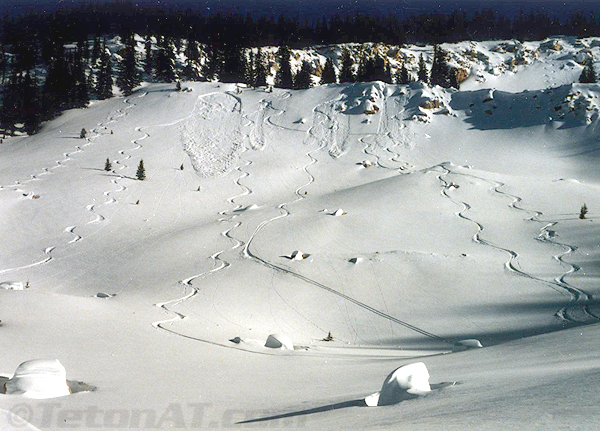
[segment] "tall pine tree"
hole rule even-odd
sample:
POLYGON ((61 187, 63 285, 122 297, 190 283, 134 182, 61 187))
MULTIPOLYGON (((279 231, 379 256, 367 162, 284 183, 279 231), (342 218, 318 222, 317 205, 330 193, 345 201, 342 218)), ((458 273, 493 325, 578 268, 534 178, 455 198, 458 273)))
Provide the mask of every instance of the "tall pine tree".
POLYGON ((121 90, 125 96, 129 96, 133 90, 140 82, 135 54, 136 42, 132 34, 126 38, 124 51, 121 59, 118 64, 118 70, 117 85, 121 90))
POLYGON ((255 87, 262 87, 267 85, 267 67, 265 59, 262 50, 259 48, 257 53, 255 57, 255 63, 254 67, 255 71, 255 87))
POLYGON ((453 72, 446 60, 446 54, 438 45, 434 45, 434 55, 432 67, 431 66, 430 82, 432 86, 439 85, 440 87, 447 88, 453 87, 455 83, 453 80, 453 72))
POLYGON ((424 58, 422 54, 419 57, 419 59, 418 80, 426 84, 430 83, 429 82, 429 74, 427 69, 427 65, 424 58))
POLYGON ((106 46, 105 40, 101 48, 100 59, 100 66, 96 91, 98 98, 103 99, 111 98, 113 94, 112 88, 113 84, 112 67, 112 62, 110 52, 106 46))
POLYGON ((280 88, 289 89, 293 88, 293 77, 291 67, 291 53, 289 47, 284 45, 279 48, 278 53, 279 68, 277 71, 275 78, 275 86, 280 88))
POLYGON ((345 48, 341 60, 341 69, 339 79, 340 83, 354 82, 356 81, 356 77, 354 73, 353 68, 354 63, 351 56, 349 51, 345 48))

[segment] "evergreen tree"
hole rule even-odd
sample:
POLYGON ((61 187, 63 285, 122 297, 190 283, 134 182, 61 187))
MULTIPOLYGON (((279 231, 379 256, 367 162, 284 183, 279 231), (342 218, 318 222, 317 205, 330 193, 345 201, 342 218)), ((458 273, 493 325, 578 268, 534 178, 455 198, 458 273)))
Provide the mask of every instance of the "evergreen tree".
POLYGON ((87 135, 87 132, 85 128, 82 128, 80 134, 80 139, 85 139, 87 135))
POLYGON ((111 171, 112 169, 112 165, 109 159, 110 158, 107 158, 105 163, 104 170, 107 171, 111 171))
POLYGON ((356 78, 353 71, 353 61, 349 51, 345 48, 341 60, 341 69, 339 79, 340 83, 355 82, 356 78))
POLYGON ((100 38, 97 36, 94 37, 94 42, 92 50, 91 61, 92 65, 96 65, 99 59, 100 59, 101 51, 102 48, 100 42, 100 38))
POLYGON ((85 60, 83 56, 83 49, 79 48, 76 52, 73 60, 72 71, 73 86, 72 105, 74 107, 86 107, 89 101, 88 81, 85 74, 85 60))
POLYGON ((453 81, 452 77, 453 73, 452 69, 448 65, 446 59, 446 54, 439 46, 435 45, 434 48, 434 55, 433 62, 431 70, 430 78, 430 82, 432 86, 438 85, 444 88, 449 88, 453 86, 453 81))
POLYGON ((245 62, 244 73, 244 82, 249 86, 254 87, 256 83, 256 78, 255 57, 254 52, 250 50, 247 61, 245 62))
POLYGON ((424 58, 422 54, 421 54, 419 58, 419 67, 417 77, 418 75, 418 80, 426 84, 430 83, 429 82, 429 74, 427 69, 427 65, 424 58))
POLYGON ((396 77, 396 83, 403 85, 409 84, 411 81, 408 71, 404 62, 403 61, 401 68, 397 70, 396 77))
POLYGON ((132 35, 125 40, 125 49, 121 59, 118 65, 119 73, 117 79, 117 84, 125 96, 129 96, 133 90, 140 82, 135 55, 135 51, 136 41, 132 35))
POLYGON ((223 82, 237 83, 238 82, 244 82, 244 78, 247 62, 244 49, 232 44, 224 46, 222 68, 220 75, 220 80, 223 82))
POLYGON ((200 79, 200 70, 201 68, 199 60, 200 60, 200 54, 197 40, 193 40, 193 36, 189 35, 187 44, 185 50, 186 62, 183 71, 183 76, 189 80, 196 81, 200 79))
POLYGON ((175 66, 175 57, 173 44, 169 38, 163 37, 165 38, 160 38, 159 46, 156 61, 156 75, 158 79, 167 82, 172 82, 176 79, 175 66))
POLYGON ((294 81, 294 89, 309 89, 312 85, 312 81, 311 77, 312 71, 312 67, 308 61, 303 61, 300 71, 296 75, 294 81))
POLYGON ((100 68, 98 78, 97 88, 96 92, 99 99, 105 99, 113 97, 112 85, 113 87, 112 64, 110 53, 104 41, 101 51, 100 58, 100 68))
POLYGON ((257 53, 255 57, 255 67, 254 65, 255 73, 255 87, 260 87, 267 86, 267 74, 268 76, 267 65, 262 50, 259 48, 257 53))
POLYGON ((589 58, 586 62, 583 70, 580 76, 579 81, 581 83, 595 83, 597 82, 597 78, 595 70, 593 64, 593 58, 589 58))
POLYGON ((40 97, 39 89, 36 78, 31 76, 29 72, 27 72, 23 81, 23 121, 26 134, 32 135, 39 129, 42 119, 40 97))
POLYGON ((139 164, 137 169, 136 176, 138 180, 142 181, 146 178, 144 164, 142 159, 139 164))
POLYGON ((153 74, 153 65, 152 42, 151 37, 148 37, 145 42, 145 55, 144 70, 146 74, 151 75, 153 74))
POLYGON ((293 77, 291 67, 291 58, 290 60, 291 53, 289 47, 284 45, 279 48, 278 53, 279 68, 277 71, 275 78, 275 86, 281 88, 289 89, 293 88, 293 77))
POLYGON ((330 58, 328 58, 325 63, 321 78, 321 84, 328 84, 335 83, 337 82, 337 78, 334 66, 333 60, 330 58))

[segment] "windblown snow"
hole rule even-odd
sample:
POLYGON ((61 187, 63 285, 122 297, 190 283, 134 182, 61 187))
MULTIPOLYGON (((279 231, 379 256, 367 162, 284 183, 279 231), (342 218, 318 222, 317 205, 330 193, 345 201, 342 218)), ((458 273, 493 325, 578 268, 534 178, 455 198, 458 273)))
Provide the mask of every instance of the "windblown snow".
MULTIPOLYGON (((93 102, 87 109, 68 111, 33 136, 9 137, 0 144, 0 327, 2 350, 0 357, 0 427, 23 425, 25 429, 102 428, 109 429, 234 428, 452 430, 568 429, 595 430, 600 420, 599 288, 600 270, 599 85, 576 83, 584 58, 599 56, 600 40, 556 38, 540 42, 503 41, 446 45, 454 65, 469 72, 459 92, 414 83, 406 86, 372 83, 328 85, 301 91, 237 88, 236 84, 184 83, 191 91, 176 91, 173 84, 145 84, 131 96, 93 102), (33 400, 13 390, 12 375, 20 363, 39 358, 57 358, 74 381, 98 388, 51 400, 33 400), (386 408, 365 408, 365 398, 379 390, 390 395, 386 408), (413 387, 428 393, 422 397, 395 397, 413 387), (136 168, 143 159, 147 179, 136 180, 136 168), (85 139, 78 138, 83 126, 89 131, 85 139), (580 219, 584 203, 590 211, 580 219), (107 157, 113 169, 103 170, 107 157)), ((431 46, 385 49, 394 65, 431 54, 431 46)), ((294 59, 340 56, 340 48, 318 47, 294 59)))

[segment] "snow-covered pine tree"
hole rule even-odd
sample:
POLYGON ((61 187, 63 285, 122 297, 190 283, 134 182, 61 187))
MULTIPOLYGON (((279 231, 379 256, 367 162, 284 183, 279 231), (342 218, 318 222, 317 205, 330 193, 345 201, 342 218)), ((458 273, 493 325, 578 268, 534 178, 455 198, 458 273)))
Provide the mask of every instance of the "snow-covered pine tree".
POLYGON ((146 178, 144 165, 143 160, 144 159, 141 159, 136 172, 136 178, 141 181, 142 181, 146 178))
POLYGON ((424 58, 422 54, 419 57, 419 65, 418 76, 418 80, 426 84, 430 83, 429 82, 429 74, 427 69, 427 65, 424 58))
POLYGON ((593 58, 589 58, 586 62, 583 70, 580 76, 579 81, 581 83, 595 83, 597 82, 597 78, 595 70, 593 64, 593 58))
POLYGON ((331 58, 327 58, 327 59, 324 66, 321 78, 321 84, 328 84, 335 83, 337 82, 337 78, 333 61, 331 58))
POLYGON ((125 96, 130 95, 135 87, 140 83, 139 75, 137 69, 137 62, 135 56, 135 48, 137 44, 132 34, 125 39, 125 47, 123 55, 118 65, 119 73, 117 79, 117 84, 125 96))
POLYGON ((277 71, 275 78, 275 86, 281 88, 289 89, 293 88, 293 81, 294 83, 291 67, 291 58, 290 60, 291 53, 290 49, 287 45, 282 45, 279 49, 277 55, 279 63, 279 68, 277 71))
POLYGON ((308 61, 303 61, 300 71, 296 75, 294 81, 294 89, 309 89, 312 85, 312 81, 311 77, 312 71, 312 67, 308 61))
POLYGON ((104 170, 107 171, 111 171, 112 167, 112 165, 109 159, 110 158, 107 158, 105 163, 104 170))

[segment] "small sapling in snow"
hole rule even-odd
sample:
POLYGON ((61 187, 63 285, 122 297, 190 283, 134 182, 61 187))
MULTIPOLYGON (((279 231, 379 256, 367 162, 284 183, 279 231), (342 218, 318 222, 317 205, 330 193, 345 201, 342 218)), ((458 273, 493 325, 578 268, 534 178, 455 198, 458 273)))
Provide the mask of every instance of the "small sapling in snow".
POLYGON ((107 158, 105 164, 104 170, 107 171, 111 171, 112 167, 111 163, 109 159, 110 158, 107 158))
POLYGON ((142 181, 146 178, 144 165, 143 163, 143 159, 141 159, 137 169, 136 176, 138 180, 142 181))
POLYGON ((580 210, 579 218, 581 219, 585 219, 586 217, 587 212, 588 214, 588 209, 585 203, 584 203, 580 210))

